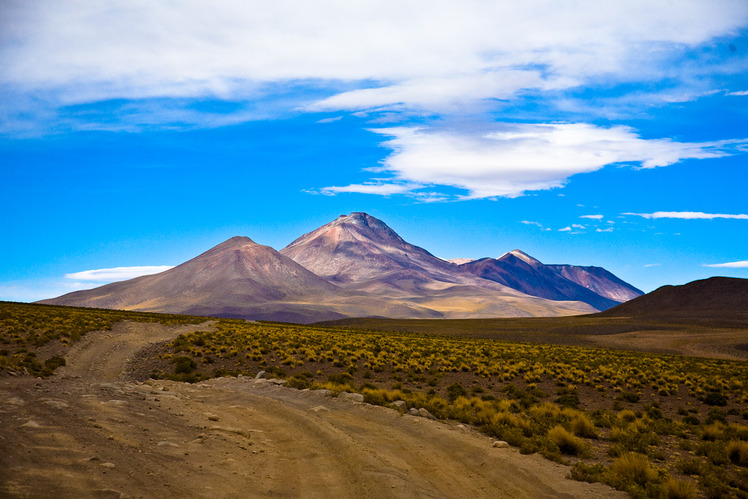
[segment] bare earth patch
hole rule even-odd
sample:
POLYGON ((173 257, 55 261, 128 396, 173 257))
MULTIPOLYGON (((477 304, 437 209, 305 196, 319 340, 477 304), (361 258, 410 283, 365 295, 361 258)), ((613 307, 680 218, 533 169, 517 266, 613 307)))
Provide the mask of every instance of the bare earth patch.
POLYGON ((490 439, 462 425, 437 422, 388 409, 329 397, 318 391, 300 391, 275 385, 272 381, 243 378, 220 378, 192 385, 166 381, 139 381, 132 376, 142 358, 137 352, 191 330, 204 330, 211 325, 166 327, 154 324, 122 323, 109 332, 90 333, 67 354, 67 366, 52 378, 0 377, 0 495, 10 497, 278 497, 627 497, 605 486, 568 480, 568 468, 534 455, 521 455, 516 449, 494 448, 490 439))

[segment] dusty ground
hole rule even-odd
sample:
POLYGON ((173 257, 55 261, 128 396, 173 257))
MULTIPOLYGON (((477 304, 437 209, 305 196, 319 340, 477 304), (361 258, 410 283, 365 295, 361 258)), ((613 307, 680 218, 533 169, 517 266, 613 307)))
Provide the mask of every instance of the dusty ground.
POLYGON ((626 497, 604 485, 575 482, 564 478, 569 469, 536 456, 523 456, 516 449, 494 448, 490 439, 461 425, 441 423, 383 408, 326 396, 320 392, 300 391, 246 378, 213 380, 193 385, 164 381, 140 381, 134 376, 145 348, 193 329, 205 329, 209 324, 168 328, 155 324, 121 323, 111 331, 90 333, 67 354, 67 366, 46 381, 23 376, 0 378, 0 496, 13 497, 407 497, 626 497))

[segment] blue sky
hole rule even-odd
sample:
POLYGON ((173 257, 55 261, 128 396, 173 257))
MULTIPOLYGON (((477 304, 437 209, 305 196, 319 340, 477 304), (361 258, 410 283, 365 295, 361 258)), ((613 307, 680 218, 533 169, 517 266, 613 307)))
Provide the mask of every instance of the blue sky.
POLYGON ((443 258, 496 257, 517 247, 544 262, 602 266, 644 291, 716 275, 748 278, 748 3, 742 0, 591 2, 371 1, 178 2, 10 1, 0 3, 0 208, 4 244, 0 245, 0 300, 32 301, 179 264, 232 236, 243 235, 278 249, 341 214, 363 210, 385 221, 405 239, 443 258))

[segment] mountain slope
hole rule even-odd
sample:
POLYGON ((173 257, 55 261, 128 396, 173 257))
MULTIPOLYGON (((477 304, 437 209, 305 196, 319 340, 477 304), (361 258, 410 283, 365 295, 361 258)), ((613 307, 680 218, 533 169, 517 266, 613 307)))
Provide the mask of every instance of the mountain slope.
POLYGON ((692 319, 690 318, 721 320, 748 320, 748 279, 721 277, 713 277, 708 279, 700 280, 677 286, 663 286, 649 293, 617 306, 600 314, 605 317, 643 317, 677 319, 692 319))
POLYGON ((500 283, 527 294, 553 300, 575 300, 584 302, 599 310, 603 310, 616 306, 618 302, 598 294, 570 280, 537 260, 518 250, 514 250, 497 259, 485 258, 461 265, 460 268, 477 276, 500 283))
POLYGON ((644 294, 642 291, 627 283, 603 268, 591 266, 553 265, 546 266, 563 277, 588 289, 601 296, 619 303, 625 302, 644 294))
POLYGON ((281 254, 287 256, 317 275, 337 284, 358 282, 395 271, 411 271, 449 280, 453 279, 452 273, 458 268, 453 264, 437 258, 424 249, 408 243, 382 221, 365 213, 358 212, 347 216, 343 214, 335 220, 315 230, 300 237, 281 250, 281 254))
POLYGON ((312 307, 299 305, 312 298, 319 301, 336 297, 341 293, 336 287, 269 247, 259 245, 246 237, 234 237, 183 264, 161 273, 110 284, 89 290, 75 292, 40 303, 94 307, 238 317, 269 318, 280 319, 286 317, 303 318, 304 314, 319 315, 312 307), (286 304, 282 307, 264 306, 284 301, 294 301, 300 304, 286 304))
POLYGON ((621 280, 611 273, 599 267, 581 267, 569 265, 547 265, 519 250, 513 250, 496 259, 484 258, 459 265, 461 269, 475 275, 504 285, 530 295, 555 300, 577 300, 586 303, 599 310, 606 310, 622 302, 641 295, 641 291, 621 280))

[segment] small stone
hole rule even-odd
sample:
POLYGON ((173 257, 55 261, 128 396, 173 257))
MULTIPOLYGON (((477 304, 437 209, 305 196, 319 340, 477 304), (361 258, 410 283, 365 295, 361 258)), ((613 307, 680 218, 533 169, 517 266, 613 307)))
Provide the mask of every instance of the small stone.
POLYGON ((493 447, 496 448, 509 448, 510 446, 507 442, 498 440, 493 443, 493 447))
POLYGON ((425 418, 433 420, 436 420, 437 418, 424 408, 419 408, 418 411, 418 415, 425 418))
POLYGON ((392 407, 403 412, 407 410, 407 404, 405 401, 401 400, 397 400, 389 404, 392 407))
POLYGON ((266 377, 266 371, 259 371, 255 377, 256 380, 263 379, 267 378, 266 377))
POLYGON ((108 468, 110 469, 115 468, 115 464, 114 464, 110 462, 105 462, 107 463, 103 463, 99 466, 105 467, 103 468, 108 468))
POLYGON ((45 400, 43 403, 52 407, 59 409, 68 408, 69 406, 68 404, 62 401, 58 400, 45 400))
POLYGON ((218 421, 219 419, 219 417, 213 414, 206 414, 206 417, 211 421, 218 421))
POLYGON ((419 416, 419 412, 418 409, 414 408, 411 408, 408 412, 408 414, 415 416, 419 416))
POLYGON ((339 394, 338 398, 346 400, 350 400, 356 402, 364 402, 364 397, 362 394, 358 393, 351 393, 343 391, 339 394))
POLYGON ((32 420, 30 420, 20 426, 22 427, 29 428, 41 428, 41 425, 40 425, 36 422, 32 420))

